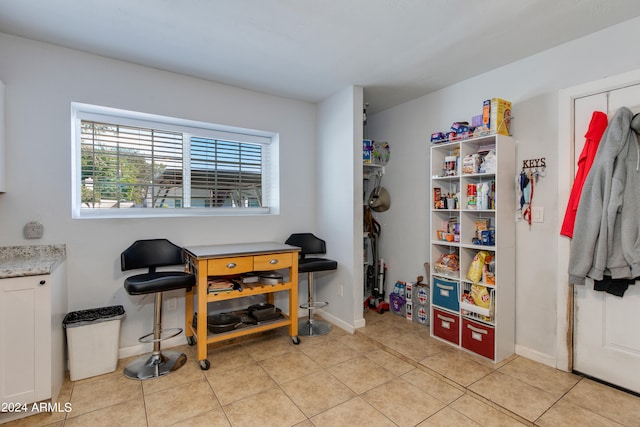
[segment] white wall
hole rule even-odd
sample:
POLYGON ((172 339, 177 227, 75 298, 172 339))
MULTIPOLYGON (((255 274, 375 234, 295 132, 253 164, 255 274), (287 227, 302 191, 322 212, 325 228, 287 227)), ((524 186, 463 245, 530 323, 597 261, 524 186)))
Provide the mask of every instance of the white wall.
MULTIPOLYGON (((5 119, 4 121, 5 114, 4 109, 5 87, 4 83, 0 80, 0 165, 5 164, 5 129, 5 119)), ((6 177, 5 170, 0 170, 0 192, 4 192, 6 189, 5 183, 6 181, 6 177)))
MULTIPOLYGON (((295 230, 315 230, 317 217, 316 176, 316 105, 276 97, 135 65, 11 36, 0 33, 0 80, 6 85, 6 194, 0 194, 0 245, 18 245, 66 243, 67 253, 69 311, 118 304, 124 305, 126 312, 121 338, 121 348, 137 345, 137 338, 152 330, 153 299, 128 296, 123 288, 124 274, 120 271, 119 255, 134 239, 165 237, 180 245, 191 245, 259 241, 283 241, 295 230), (71 172, 70 105, 72 101, 269 131, 280 132, 280 216, 139 219, 71 220, 71 172), (30 220, 40 221, 44 226, 44 237, 40 240, 23 240, 22 227, 30 220)), ((184 303, 181 297, 177 311, 165 313, 164 322, 167 327, 181 327, 184 323, 184 303)))
POLYGON ((513 102, 512 134, 518 140, 516 164, 518 170, 524 159, 547 157, 546 175, 535 188, 534 205, 544 207, 545 221, 531 226, 521 221, 516 227, 516 352, 554 366, 556 362, 556 306, 557 240, 562 218, 558 218, 558 205, 567 203, 557 197, 558 171, 568 165, 558 164, 556 157, 558 140, 558 91, 563 88, 640 68, 640 56, 630 54, 629 46, 640 37, 640 19, 635 19, 475 77, 413 101, 369 117, 368 132, 371 139, 390 141, 391 159, 387 166, 384 182, 392 197, 392 209, 376 216, 382 224, 381 256, 388 265, 387 292, 395 280, 415 280, 416 276, 424 274, 423 263, 428 260, 428 168, 428 137, 433 132, 446 130, 454 121, 470 120, 471 116, 481 113, 482 101, 494 97, 504 98, 513 102))
POLYGON ((318 236, 327 242, 327 258, 339 260, 338 270, 316 274, 318 282, 315 288, 318 300, 330 302, 324 311, 327 318, 347 330, 364 325, 362 319, 362 166, 361 154, 363 89, 359 87, 348 87, 320 103, 318 110, 318 144, 321 148, 318 153, 317 193, 318 197, 318 236))

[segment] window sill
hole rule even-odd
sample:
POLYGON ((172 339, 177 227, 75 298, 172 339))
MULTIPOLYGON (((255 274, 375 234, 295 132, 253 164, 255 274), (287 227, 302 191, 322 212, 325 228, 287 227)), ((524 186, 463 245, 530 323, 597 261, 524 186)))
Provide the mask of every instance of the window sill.
POLYGON ((170 208, 166 209, 158 208, 130 208, 126 209, 103 209, 99 210, 85 209, 79 211, 73 211, 72 219, 112 219, 116 218, 120 219, 137 218, 160 218, 183 217, 216 217, 227 216, 231 217, 246 216, 254 216, 275 215, 271 208, 213 208, 215 209, 183 208, 178 209, 170 208))

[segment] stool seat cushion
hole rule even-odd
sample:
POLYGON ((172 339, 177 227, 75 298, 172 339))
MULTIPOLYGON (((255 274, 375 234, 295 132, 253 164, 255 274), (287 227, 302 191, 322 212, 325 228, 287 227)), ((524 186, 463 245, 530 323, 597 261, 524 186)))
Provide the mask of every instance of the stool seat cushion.
POLYGON ((195 276, 189 273, 178 271, 158 271, 160 272, 147 273, 131 276, 125 279, 124 286, 127 292, 132 295, 135 295, 167 291, 179 289, 187 289, 192 288, 195 284, 195 276))
POLYGON ((305 258, 299 260, 298 271, 302 273, 320 271, 337 270, 337 262, 333 260, 322 258, 305 258))

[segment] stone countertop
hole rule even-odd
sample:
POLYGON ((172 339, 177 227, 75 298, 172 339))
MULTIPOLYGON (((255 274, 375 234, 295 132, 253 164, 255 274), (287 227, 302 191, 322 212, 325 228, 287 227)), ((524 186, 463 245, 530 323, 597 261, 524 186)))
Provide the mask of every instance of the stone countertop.
POLYGON ((58 265, 66 259, 66 247, 63 243, 62 245, 42 245, 20 246, 10 246, 0 247, 0 279, 18 277, 50 274, 58 265))

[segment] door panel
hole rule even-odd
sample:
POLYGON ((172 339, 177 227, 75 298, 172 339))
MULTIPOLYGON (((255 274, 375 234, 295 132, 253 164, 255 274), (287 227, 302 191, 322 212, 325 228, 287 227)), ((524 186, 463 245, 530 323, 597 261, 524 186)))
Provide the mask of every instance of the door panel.
POLYGON ((574 334, 574 370, 636 392, 640 392, 640 327, 640 310, 632 310, 633 306, 638 307, 640 303, 640 285, 631 285, 622 298, 593 290, 592 280, 587 280, 586 286, 574 286, 575 310, 576 320, 574 334))
MULTIPOLYGON (((574 286, 574 329, 573 364, 574 370, 636 392, 640 392, 640 315, 640 283, 630 286, 622 298, 593 290, 593 282, 588 278, 584 286, 574 286)), ((626 106, 634 112, 640 112, 640 85, 635 85, 576 99, 574 114, 574 157, 576 161, 584 144, 584 135, 588 127, 592 111, 597 110, 605 112, 611 117, 619 107, 626 106)))
POLYGON ((615 90, 610 92, 609 97, 609 108, 608 115, 613 115, 618 108, 625 106, 635 113, 640 112, 640 85, 635 85, 615 90))

